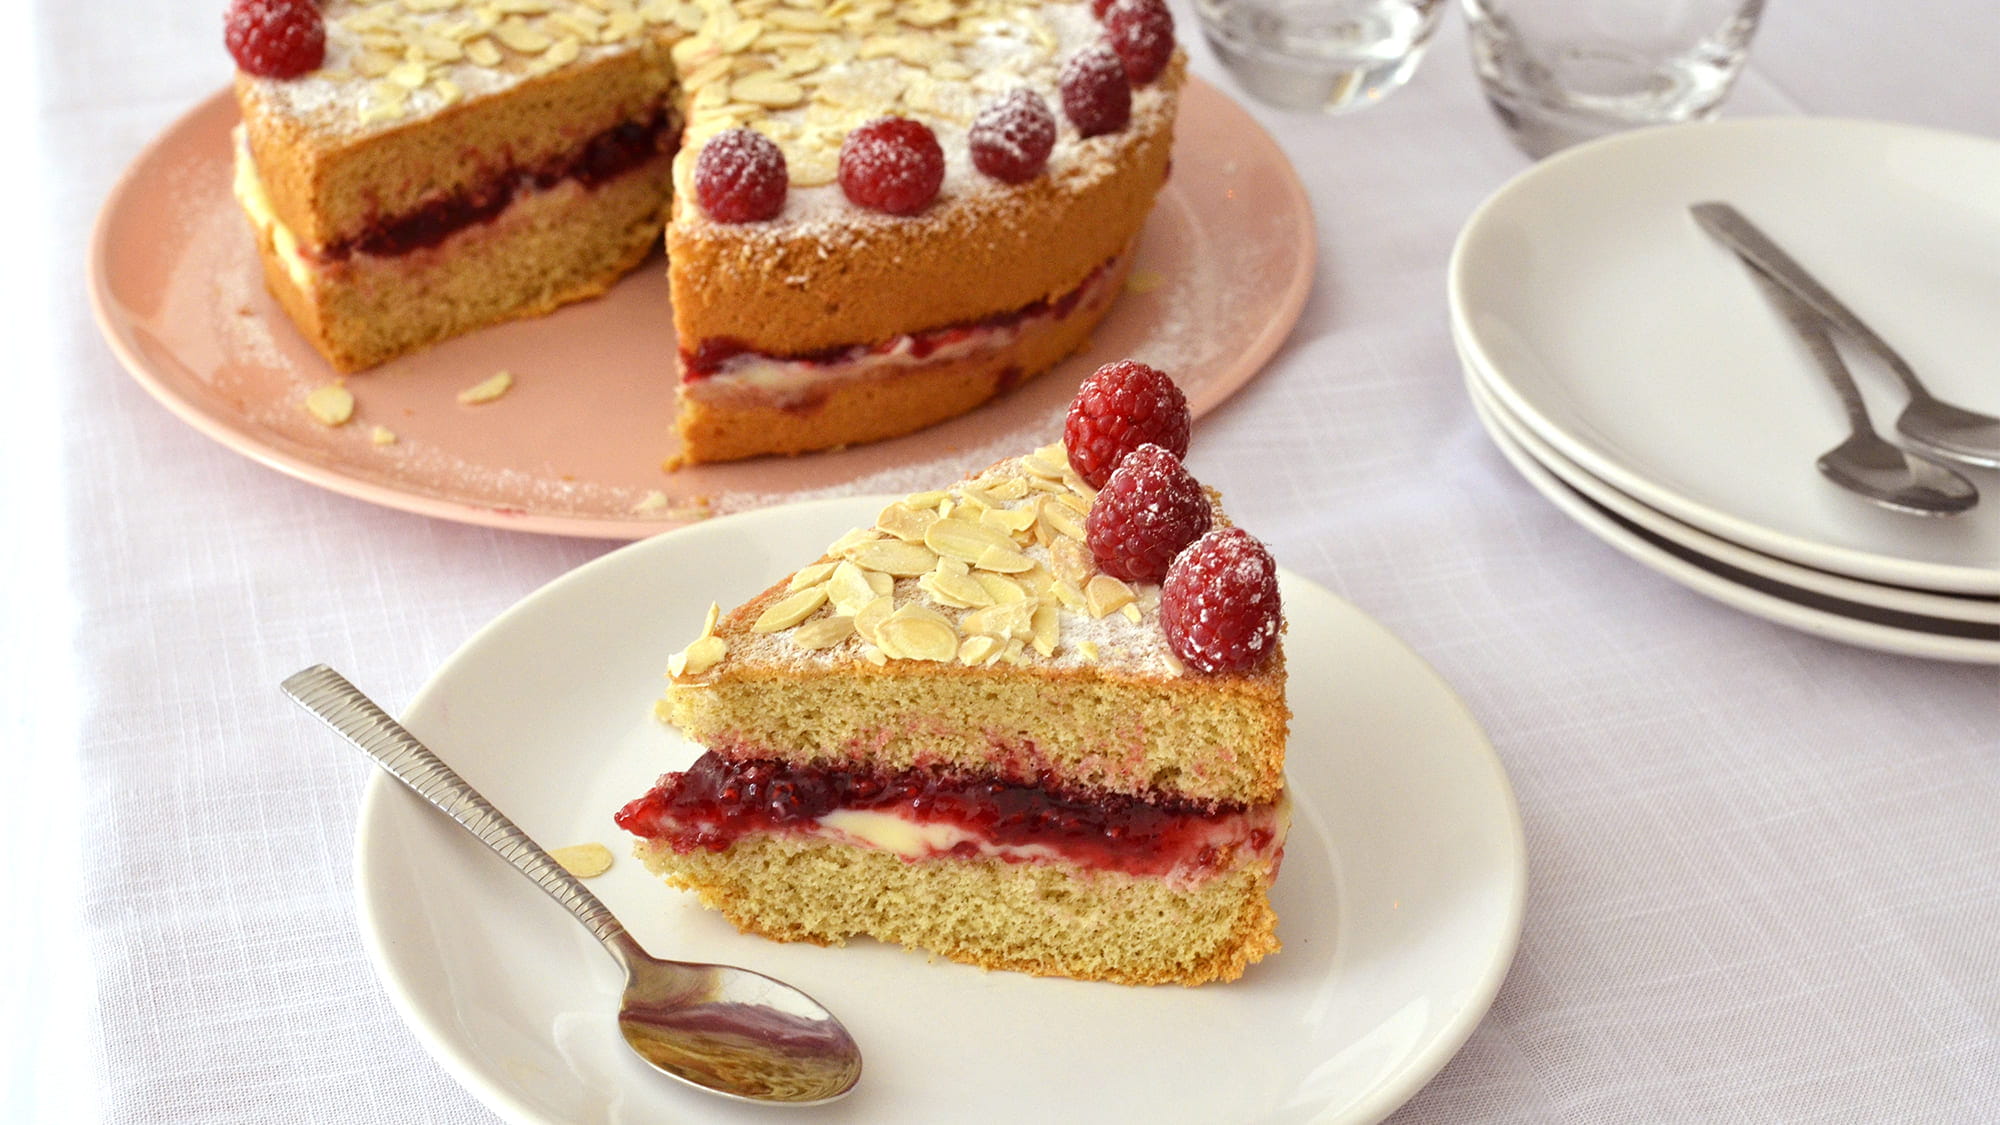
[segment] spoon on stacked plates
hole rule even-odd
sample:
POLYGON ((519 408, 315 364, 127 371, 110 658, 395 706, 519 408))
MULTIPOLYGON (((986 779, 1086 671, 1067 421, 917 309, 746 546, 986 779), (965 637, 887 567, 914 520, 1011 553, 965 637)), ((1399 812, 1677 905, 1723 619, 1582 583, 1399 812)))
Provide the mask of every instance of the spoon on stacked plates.
POLYGON ((1828 336, 1828 326, 1840 329, 1883 359, 1909 392, 1910 402, 1896 423, 1902 436, 1938 455, 1984 466, 2000 466, 2000 419, 1940 401, 1927 390, 1904 359, 1744 216, 1724 202, 1703 202, 1689 209, 1703 228, 1737 254, 1800 338, 1840 397, 1853 431, 1847 439, 1818 459, 1817 466, 1831 480, 1883 506, 1922 515, 1954 515, 1976 506, 1980 495, 1970 479, 1934 459, 1899 448, 1876 434, 1856 385, 1828 336))

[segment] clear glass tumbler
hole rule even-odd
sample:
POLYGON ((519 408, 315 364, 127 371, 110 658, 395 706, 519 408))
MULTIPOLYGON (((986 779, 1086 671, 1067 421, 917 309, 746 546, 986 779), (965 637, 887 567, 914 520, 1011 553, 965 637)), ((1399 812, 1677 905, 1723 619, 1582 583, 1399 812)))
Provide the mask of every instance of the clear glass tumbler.
POLYGON ((1520 149, 1537 158, 1578 142, 1627 128, 1711 118, 1741 71, 1765 0, 1462 0, 1474 67, 1488 100, 1520 149))
POLYGON ((1444 0, 1195 0, 1196 10, 1208 43, 1246 90, 1259 99, 1284 108, 1339 113, 1372 105, 1403 85, 1416 69, 1444 8, 1444 0))

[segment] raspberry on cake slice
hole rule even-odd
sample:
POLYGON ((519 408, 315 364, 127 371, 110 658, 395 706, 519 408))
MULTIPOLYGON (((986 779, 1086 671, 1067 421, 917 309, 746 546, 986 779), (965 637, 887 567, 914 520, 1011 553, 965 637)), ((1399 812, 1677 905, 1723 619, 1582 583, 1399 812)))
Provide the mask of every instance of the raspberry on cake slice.
POLYGON ((862 934, 989 968, 1140 984, 1228 981, 1279 946, 1267 891, 1280 866, 1288 820, 1282 773, 1289 717, 1276 588, 1242 581, 1253 537, 1230 526, 1218 500, 1158 444, 1131 451, 1101 493, 1085 481, 1060 443, 1000 463, 951 487, 905 497, 743 606, 712 614, 700 637, 673 658, 660 714, 705 752, 617 813, 647 865, 751 933, 828 944, 862 934), (1194 610, 1203 623, 1175 637, 1166 617, 1194 610))

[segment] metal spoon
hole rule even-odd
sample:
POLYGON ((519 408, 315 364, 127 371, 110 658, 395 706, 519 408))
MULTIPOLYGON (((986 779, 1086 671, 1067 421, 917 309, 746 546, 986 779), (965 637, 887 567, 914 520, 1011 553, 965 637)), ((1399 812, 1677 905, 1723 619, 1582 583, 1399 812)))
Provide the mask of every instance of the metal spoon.
POLYGON ((1874 430, 1862 397, 1816 313, 1746 259, 1752 275, 1802 340, 1841 400, 1852 430, 1849 438, 1816 460, 1821 473, 1840 485, 1885 507, 1920 515, 1954 515, 1977 505, 1979 493, 1970 480, 1943 464, 1892 445, 1874 430))
POLYGON ((607 949, 627 974, 619 1018, 620 1031, 633 1050, 659 1071, 701 1089, 745 1101, 807 1105, 839 1099, 857 1084, 862 1065, 859 1048, 841 1023, 808 995, 773 978, 737 967, 658 960, 647 954, 608 909, 588 890, 417 739, 332 668, 318 664, 284 680, 285 694, 372 757, 388 772, 460 824, 571 911, 607 949))
POLYGON ((1727 203, 1710 201, 1689 208, 1699 224, 1761 272, 1884 361, 1909 394, 1909 403, 1896 422, 1896 429, 1908 439, 1940 455, 1980 466, 2000 467, 2000 418, 1962 408, 1939 399, 1930 393, 1907 362, 1893 348, 1748 219, 1727 203))

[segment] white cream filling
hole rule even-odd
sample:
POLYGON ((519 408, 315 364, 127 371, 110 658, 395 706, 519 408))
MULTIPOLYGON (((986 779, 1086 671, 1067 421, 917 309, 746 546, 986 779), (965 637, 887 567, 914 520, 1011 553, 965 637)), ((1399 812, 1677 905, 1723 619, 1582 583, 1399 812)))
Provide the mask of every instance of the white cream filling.
MULTIPOLYGON (((976 858, 997 858, 1016 862, 1061 861, 1067 857, 1057 848, 1040 844, 1017 845, 1001 843, 958 824, 918 821, 897 810, 838 809, 819 817, 803 832, 807 835, 882 850, 912 861, 949 853, 966 844, 972 845, 976 858)), ((1232 869, 1276 854, 1286 840, 1292 815, 1289 794, 1286 790, 1270 811, 1254 809, 1211 825, 1207 836, 1195 846, 1236 847, 1232 869), (1251 833, 1260 827, 1268 830, 1272 839, 1263 848, 1253 849, 1248 846, 1251 833)), ((1182 863, 1164 876, 1170 884, 1187 887, 1224 872, 1182 863)))
POLYGON ((240 123, 232 131, 234 158, 233 192, 251 222, 270 239, 273 250, 296 286, 303 291, 309 287, 313 269, 300 251, 296 237, 275 214, 251 156, 244 127, 240 123))
POLYGON ((917 355, 917 335, 901 335, 884 347, 872 349, 842 360, 788 359, 747 352, 726 359, 711 373, 688 384, 697 395, 705 385, 716 393, 762 393, 793 392, 822 384, 873 376, 887 370, 948 362, 999 352, 1013 345, 1031 325, 1058 320, 1094 306, 1104 298, 1117 272, 1115 259, 1087 279, 1069 312, 1059 315, 1052 309, 1015 318, 1006 324, 969 328, 965 335, 917 355))

